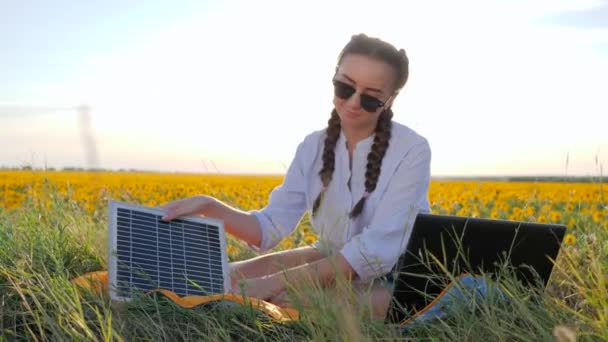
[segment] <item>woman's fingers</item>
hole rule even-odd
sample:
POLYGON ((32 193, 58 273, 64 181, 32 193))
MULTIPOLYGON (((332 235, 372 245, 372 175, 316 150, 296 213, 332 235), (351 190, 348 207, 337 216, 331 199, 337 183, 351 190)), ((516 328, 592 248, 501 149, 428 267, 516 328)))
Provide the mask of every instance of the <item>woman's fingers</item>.
POLYGON ((169 211, 165 214, 165 215, 161 217, 161 220, 166 221, 168 221, 167 222, 172 220, 176 217, 177 217, 173 212, 169 211))
POLYGON ((208 200, 208 198, 204 196, 195 196, 187 198, 171 202, 170 202, 159 207, 167 212, 161 219, 165 221, 169 221, 178 217, 183 216, 195 214, 201 215, 200 214, 201 209, 208 200))
POLYGON ((166 213, 161 219, 165 221, 170 221, 178 217, 185 215, 192 214, 193 208, 192 209, 194 198, 187 198, 170 202, 161 206, 166 212, 166 213))
POLYGON ((183 213, 183 200, 179 200, 179 201, 170 202, 159 207, 162 209, 166 211, 165 215, 160 218, 165 221, 170 221, 175 218, 181 216, 183 213))
POLYGON ((166 211, 166 213, 161 219, 165 221, 170 221, 187 213, 185 211, 183 207, 178 207, 176 208, 171 208, 166 211))

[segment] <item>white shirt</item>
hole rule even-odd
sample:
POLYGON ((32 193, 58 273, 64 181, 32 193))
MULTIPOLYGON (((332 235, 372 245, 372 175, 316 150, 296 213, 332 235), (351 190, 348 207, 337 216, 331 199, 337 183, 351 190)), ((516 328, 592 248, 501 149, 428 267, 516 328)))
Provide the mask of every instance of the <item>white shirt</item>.
POLYGON ((380 175, 375 189, 366 200, 363 210, 356 219, 350 219, 348 215, 365 191, 365 174, 368 154, 371 150, 375 134, 357 143, 352 156, 352 170, 350 166, 345 134, 341 132, 335 148, 335 167, 332 179, 326 190, 322 203, 315 217, 312 217, 312 204, 323 186, 319 175, 323 163, 322 156, 326 129, 316 131, 306 136, 299 145, 282 184, 271 191, 267 206, 259 210, 250 211, 259 221, 263 233, 260 247, 250 246, 257 251, 266 251, 272 248, 295 229, 306 210, 310 214, 312 226, 319 236, 319 241, 313 245, 325 253, 340 252, 353 268, 361 281, 366 281, 389 273, 406 247, 416 216, 419 212, 430 212, 428 197, 430 174, 431 151, 427 139, 405 125, 392 121, 392 133, 387 150, 382 162, 380 175))

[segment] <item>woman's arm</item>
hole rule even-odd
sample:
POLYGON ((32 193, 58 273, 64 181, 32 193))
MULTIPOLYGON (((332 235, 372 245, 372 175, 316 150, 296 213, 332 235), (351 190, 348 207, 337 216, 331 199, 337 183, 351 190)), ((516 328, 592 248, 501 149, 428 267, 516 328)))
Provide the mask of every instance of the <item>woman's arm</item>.
POLYGON ((284 285, 291 284, 314 283, 318 282, 324 286, 329 286, 333 284, 337 278, 344 277, 350 280, 356 275, 355 271, 347 261, 341 254, 337 253, 336 255, 325 257, 314 262, 305 264, 271 275, 271 277, 275 277, 275 281, 279 281, 284 283, 284 285))
POLYGON ((344 257, 340 254, 336 254, 316 261, 298 266, 266 276, 246 280, 244 284, 234 284, 230 292, 237 294, 243 294, 247 296, 266 300, 270 300, 285 290, 290 285, 315 284, 319 283, 325 287, 329 286, 335 282, 339 277, 344 277, 351 280, 356 274, 354 270, 344 257))
POLYGON ((257 247, 261 246, 262 236, 261 227, 256 217, 251 213, 234 208, 212 197, 208 197, 209 199, 208 203, 204 206, 201 213, 207 217, 222 219, 224 222, 224 227, 227 232, 237 238, 257 247))
POLYGON ((168 212, 162 219, 166 221, 185 215, 203 215, 207 217, 223 220, 226 232, 254 246, 260 246, 262 239, 262 230, 259 222, 253 214, 232 207, 210 196, 200 195, 168 203, 160 207, 168 212))
POLYGON ((308 263, 316 261, 324 257, 316 248, 309 246, 304 246, 292 249, 275 252, 262 255, 246 260, 232 262, 230 265, 233 284, 242 279, 255 278, 270 275, 288 269, 308 263))

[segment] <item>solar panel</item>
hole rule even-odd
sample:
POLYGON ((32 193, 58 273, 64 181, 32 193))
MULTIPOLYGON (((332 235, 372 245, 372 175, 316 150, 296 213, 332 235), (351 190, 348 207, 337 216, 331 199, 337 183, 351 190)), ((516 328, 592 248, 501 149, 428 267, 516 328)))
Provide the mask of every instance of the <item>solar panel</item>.
POLYGON ((165 211, 158 208, 147 207, 111 200, 109 204, 109 241, 109 277, 110 293, 112 298, 130 300, 136 290, 168 289, 181 296, 192 295, 207 295, 225 293, 230 287, 223 221, 210 218, 195 216, 180 217, 169 222, 161 221, 165 211))

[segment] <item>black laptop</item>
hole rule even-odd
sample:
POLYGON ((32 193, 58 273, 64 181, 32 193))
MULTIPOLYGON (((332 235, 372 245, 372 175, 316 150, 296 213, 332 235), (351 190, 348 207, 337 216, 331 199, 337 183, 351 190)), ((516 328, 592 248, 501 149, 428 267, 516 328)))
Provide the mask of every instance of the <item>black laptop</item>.
POLYGON ((464 273, 494 275, 507 268, 522 282, 527 286, 546 286, 553 268, 553 262, 557 257, 566 227, 558 224, 546 224, 477 218, 420 213, 416 218, 406 251, 399 260, 395 269, 395 282, 392 300, 386 318, 387 322, 399 322, 428 305, 445 287, 446 274, 458 275, 464 273))

